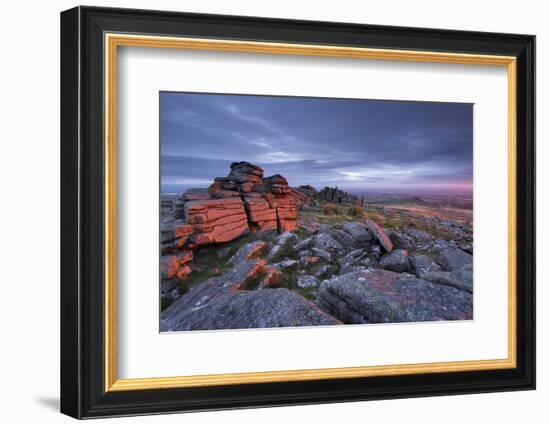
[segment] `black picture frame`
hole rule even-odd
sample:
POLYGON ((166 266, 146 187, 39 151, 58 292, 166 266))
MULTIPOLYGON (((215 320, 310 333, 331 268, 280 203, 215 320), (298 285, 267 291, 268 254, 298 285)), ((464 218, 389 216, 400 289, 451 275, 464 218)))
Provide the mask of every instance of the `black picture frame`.
POLYGON ((77 7, 61 13, 61 386, 61 412, 76 418, 82 418, 320 403, 535 389, 535 37, 530 35, 490 33, 275 19, 91 7, 77 7), (106 32, 130 33, 287 43, 302 43, 322 45, 514 56, 517 60, 517 367, 512 369, 288 382, 111 392, 105 392, 104 293, 103 281, 105 268, 104 245, 104 144, 104 36, 106 32))

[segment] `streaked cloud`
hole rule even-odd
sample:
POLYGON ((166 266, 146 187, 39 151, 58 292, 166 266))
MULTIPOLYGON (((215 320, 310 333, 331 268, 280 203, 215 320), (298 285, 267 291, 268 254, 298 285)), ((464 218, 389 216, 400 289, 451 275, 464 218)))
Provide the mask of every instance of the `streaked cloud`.
POLYGON ((161 93, 161 174, 163 191, 180 191, 191 186, 205 186, 217 176, 227 175, 230 162, 245 160, 259 164, 265 169, 266 175, 277 173, 284 175, 292 185, 310 184, 319 188, 328 185, 357 190, 364 190, 416 188, 464 189, 472 186, 472 105, 466 104, 257 96, 221 95, 182 93, 161 93))

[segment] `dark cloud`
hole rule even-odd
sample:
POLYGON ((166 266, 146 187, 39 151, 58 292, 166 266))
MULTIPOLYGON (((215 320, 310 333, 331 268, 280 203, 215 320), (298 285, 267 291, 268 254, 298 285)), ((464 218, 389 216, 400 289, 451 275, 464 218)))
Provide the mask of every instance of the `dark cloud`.
POLYGON ((161 97, 161 182, 163 191, 180 191, 192 186, 207 186, 213 177, 227 175, 229 164, 233 161, 245 160, 261 165, 267 174, 281 173, 286 177, 292 185, 310 184, 316 187, 334 185, 352 190, 401 189, 405 188, 426 189, 433 187, 453 189, 472 188, 472 104, 312 98, 174 93, 162 92, 161 97))

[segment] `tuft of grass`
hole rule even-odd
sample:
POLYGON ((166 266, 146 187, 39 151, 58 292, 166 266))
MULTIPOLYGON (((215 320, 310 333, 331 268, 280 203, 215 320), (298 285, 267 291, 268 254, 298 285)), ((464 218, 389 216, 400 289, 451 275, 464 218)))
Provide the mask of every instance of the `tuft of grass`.
POLYGON ((443 230, 422 221, 412 216, 403 215, 399 210, 390 210, 386 209, 385 211, 376 207, 371 209, 364 215, 365 217, 373 220, 384 228, 388 228, 396 230, 402 230, 410 228, 413 228, 427 232, 436 238, 447 240, 453 239, 454 235, 452 231, 443 230))
POLYGON ((358 206, 350 206, 347 211, 347 215, 351 216, 352 217, 363 217, 364 213, 364 209, 358 206))
POLYGON ((333 225, 338 224, 342 224, 348 222, 357 220, 358 217, 354 216, 347 215, 347 207, 344 214, 343 208, 334 204, 325 204, 323 207, 313 208, 309 210, 305 211, 300 211, 298 214, 298 221, 301 222, 301 221, 305 222, 312 221, 321 224, 333 225), (329 207, 327 208, 332 209, 331 205, 337 206, 337 213, 327 215, 325 212, 325 207, 328 205, 329 207))
POLYGON ((323 206, 323 211, 324 215, 340 215, 341 213, 339 206, 335 204, 331 203, 328 203, 323 206))
POLYGON ((306 230, 306 229, 300 226, 298 229, 293 232, 294 233, 300 238, 305 238, 310 236, 310 235, 306 230))

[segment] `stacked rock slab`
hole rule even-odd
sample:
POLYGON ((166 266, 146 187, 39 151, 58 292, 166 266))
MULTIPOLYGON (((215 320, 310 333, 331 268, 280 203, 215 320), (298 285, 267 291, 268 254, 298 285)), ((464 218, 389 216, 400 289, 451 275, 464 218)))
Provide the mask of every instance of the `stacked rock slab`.
POLYGON ((297 229, 296 218, 296 202, 286 179, 278 174, 264 179, 262 167, 246 162, 233 162, 228 177, 217 177, 208 189, 189 189, 182 196, 176 215, 174 230, 175 241, 173 245, 175 249, 192 249, 196 247, 210 244, 231 241, 251 231, 266 230, 291 231, 297 229))
POLYGON ((184 204, 184 219, 187 224, 191 225, 193 230, 188 239, 188 247, 192 247, 197 246, 230 241, 248 232, 248 223, 247 218, 242 201, 239 197, 229 197, 226 198, 189 201, 184 204))
POLYGON ((289 186, 287 180, 282 176, 278 174, 263 179, 268 193, 264 196, 269 203, 271 208, 276 210, 277 223, 277 227, 280 232, 289 231, 293 231, 297 229, 297 224, 296 220, 297 216, 296 207, 296 201, 292 190, 289 186))

